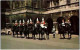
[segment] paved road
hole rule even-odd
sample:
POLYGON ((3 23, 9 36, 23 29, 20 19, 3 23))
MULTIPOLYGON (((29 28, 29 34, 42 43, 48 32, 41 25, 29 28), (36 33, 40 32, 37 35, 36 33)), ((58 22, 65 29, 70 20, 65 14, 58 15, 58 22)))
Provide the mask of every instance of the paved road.
MULTIPOLYGON (((1 48, 4 49, 78 49, 79 47, 79 39, 78 35, 72 35, 72 39, 67 39, 67 35, 66 34, 66 39, 59 39, 59 34, 56 34, 56 38, 52 38, 52 34, 50 34, 50 39, 48 40, 40 40, 36 39, 36 40, 31 39, 19 38, 14 37, 16 38, 14 38, 10 35, 2 35, 1 38, 1 48)), ((37 38, 39 37, 37 36, 36 36, 37 38)), ((31 35, 30 34, 30 36, 31 36, 31 35)))

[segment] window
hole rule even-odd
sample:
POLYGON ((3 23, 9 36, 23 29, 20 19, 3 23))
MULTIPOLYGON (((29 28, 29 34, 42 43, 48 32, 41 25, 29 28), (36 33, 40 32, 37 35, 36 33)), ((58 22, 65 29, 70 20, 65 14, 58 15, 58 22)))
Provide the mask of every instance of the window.
POLYGON ((70 1, 72 0, 67 0, 67 4, 70 4, 70 1))

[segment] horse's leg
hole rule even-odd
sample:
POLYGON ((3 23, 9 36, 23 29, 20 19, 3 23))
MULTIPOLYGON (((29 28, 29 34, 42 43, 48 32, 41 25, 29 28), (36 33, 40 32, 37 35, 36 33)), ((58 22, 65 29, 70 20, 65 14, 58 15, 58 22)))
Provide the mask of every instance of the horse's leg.
POLYGON ((16 32, 17 36, 18 39, 18 32, 16 32))
POLYGON ((65 33, 63 33, 63 38, 65 38, 65 33))
POLYGON ((63 38, 61 36, 61 32, 60 34, 60 38, 63 38))

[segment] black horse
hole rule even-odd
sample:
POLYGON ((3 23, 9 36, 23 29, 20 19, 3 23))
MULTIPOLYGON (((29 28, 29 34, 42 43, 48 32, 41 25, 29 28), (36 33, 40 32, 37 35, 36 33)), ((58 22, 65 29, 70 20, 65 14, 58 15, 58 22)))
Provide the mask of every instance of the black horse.
POLYGON ((47 31, 46 36, 47 34, 47 39, 49 39, 49 33, 51 33, 53 26, 53 21, 51 17, 50 17, 46 20, 47 24, 47 28, 46 33, 47 31))
POLYGON ((65 38, 66 29, 65 25, 66 27, 65 20, 63 17, 59 17, 57 20, 58 26, 58 33, 60 34, 60 38, 61 38, 61 34, 63 34, 63 38, 65 38), (63 22, 64 20, 64 24, 63 22), (63 23, 63 24, 62 25, 62 23, 63 23))
POLYGON ((60 38, 61 38, 61 34, 63 34, 63 38, 65 38, 65 34, 68 33, 68 38, 71 38, 71 35, 73 32, 71 25, 71 23, 65 23, 65 18, 64 17, 60 17, 57 19, 58 25, 58 33, 60 34, 60 38), (64 19, 64 24, 63 22, 64 19))

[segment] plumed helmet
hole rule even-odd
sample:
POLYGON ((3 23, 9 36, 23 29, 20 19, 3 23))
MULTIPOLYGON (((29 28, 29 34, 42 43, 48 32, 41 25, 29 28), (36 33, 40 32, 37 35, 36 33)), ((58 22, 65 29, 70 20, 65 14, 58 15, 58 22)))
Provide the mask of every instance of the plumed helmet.
POLYGON ((29 23, 29 19, 28 18, 27 23, 29 23))
POLYGON ((42 18, 42 21, 44 21, 44 18, 42 18))
POLYGON ((19 24, 21 24, 21 20, 20 19, 19 24))
POLYGON ((23 24, 25 22, 23 18, 23 24))
POLYGON ((15 20, 15 23, 17 23, 17 20, 15 20))
POLYGON ((39 21, 38 17, 37 20, 38 21, 39 21))
POLYGON ((30 17, 30 22, 32 22, 31 18, 30 17))

